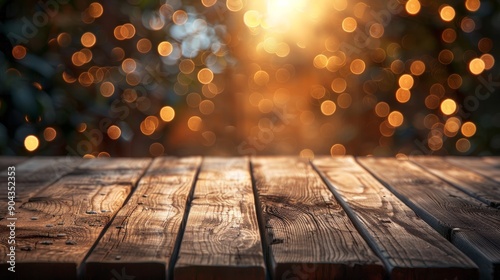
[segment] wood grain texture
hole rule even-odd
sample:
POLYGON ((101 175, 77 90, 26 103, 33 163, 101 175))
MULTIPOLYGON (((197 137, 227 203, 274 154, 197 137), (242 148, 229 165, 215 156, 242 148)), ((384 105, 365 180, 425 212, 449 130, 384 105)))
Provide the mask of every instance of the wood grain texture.
MULTIPOLYGON (((83 161, 79 158, 67 157, 34 157, 19 164, 16 168, 15 175, 16 185, 15 193, 16 191, 16 203, 20 204, 27 201, 32 196, 59 179, 76 168, 83 161)), ((8 188, 0 188, 0 202, 6 202, 8 188)), ((0 221, 7 214, 7 207, 0 207, 0 221)), ((4 182, 7 181, 5 176, 4 182)))
POLYGON ((196 184, 192 201, 174 272, 174 279, 229 279, 252 280, 265 279, 265 267, 253 193, 248 158, 205 158, 202 165, 196 184))
POLYGON ((82 184, 95 185, 118 184, 132 185, 135 186, 141 176, 137 176, 138 173, 144 172, 151 163, 151 159, 147 158, 99 158, 95 159, 84 159, 83 163, 63 177, 66 184, 82 184))
POLYGON ((494 279, 494 275, 498 275, 498 266, 500 262, 500 210, 486 206, 478 201, 448 184, 409 161, 389 158, 358 158, 359 162, 364 166, 400 199, 416 212, 419 216, 449 240, 476 263, 480 269, 480 279, 494 279))
POLYGON ((382 279, 384 273, 382 264, 356 229, 330 191, 307 161, 291 157, 274 157, 264 158, 252 158, 252 165, 258 201, 262 214, 263 233, 271 271, 274 279, 382 279))
MULTIPOLYGON (((16 279, 77 279, 81 263, 98 238, 101 232, 109 222, 128 196, 132 189, 132 184, 100 184, 90 185, 85 183, 85 177, 82 176, 82 185, 73 182, 67 183, 63 178, 40 191, 18 206, 16 229, 16 279)), ((8 234, 5 220, 1 220, 0 225, 0 279, 13 276, 7 273, 6 255, 7 251, 6 238, 8 234)), ((139 177, 143 174, 144 170, 136 169, 136 176, 139 177)), ((117 159, 121 162, 129 160, 132 165, 136 159, 117 159)), ((110 169, 110 173, 116 172, 110 169)))
POLYGON ((124 207, 120 209, 112 223, 86 261, 86 279, 111 279, 117 275, 125 274, 137 280, 146 279, 167 279, 171 263, 175 257, 176 244, 180 236, 181 224, 185 223, 184 219, 188 201, 191 196, 196 174, 201 162, 200 156, 192 158, 156 158, 145 175, 141 179, 134 193, 124 207))
POLYGON ((85 170, 111 170, 115 171, 120 169, 131 170, 133 169, 144 170, 149 166, 151 162, 151 158, 133 158, 132 161, 131 158, 110 158, 102 157, 104 158, 86 159, 85 162, 78 168, 85 170))
POLYGON ((500 160, 496 157, 487 157, 483 158, 479 157, 463 157, 454 156, 450 157, 446 157, 445 159, 458 167, 465 168, 478 173, 495 181, 500 183, 500 160))
MULTIPOLYGON (((37 183, 41 181, 49 181, 56 177, 58 178, 72 170, 77 166, 81 164, 82 160, 81 158, 67 157, 33 157, 16 165, 16 181, 26 183, 37 183)), ((7 175, 4 171, 0 176, 4 179, 7 175)))
POLYGON ((430 157, 426 156, 424 157, 412 157, 411 160, 445 181, 473 197, 493 207, 500 207, 500 183, 492 180, 475 172, 468 170, 466 166, 462 167, 459 167, 450 163, 439 157, 430 157))
POLYGON ((391 279, 474 279, 478 278, 477 266, 467 257, 416 215, 411 209, 402 202, 364 169, 356 163, 353 157, 316 158, 313 163, 364 238, 369 241, 370 245, 385 264, 391 279))

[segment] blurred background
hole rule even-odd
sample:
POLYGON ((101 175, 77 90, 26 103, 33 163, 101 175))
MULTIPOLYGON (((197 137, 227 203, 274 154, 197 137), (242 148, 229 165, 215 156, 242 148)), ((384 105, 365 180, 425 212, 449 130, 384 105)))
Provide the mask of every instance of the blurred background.
POLYGON ((254 0, 130 0, 124 1, 48 0, 0 1, 0 155, 73 155, 85 157, 182 155, 259 155, 288 154, 311 158, 315 155, 369 155, 404 156, 420 154, 451 155, 500 155, 500 80, 498 58, 500 19, 500 1, 488 0, 437 1, 425 0, 254 0))

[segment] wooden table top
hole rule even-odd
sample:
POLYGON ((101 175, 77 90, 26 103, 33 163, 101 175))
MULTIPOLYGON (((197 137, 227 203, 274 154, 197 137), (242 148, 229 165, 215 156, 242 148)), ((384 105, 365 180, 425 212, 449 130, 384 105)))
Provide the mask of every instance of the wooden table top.
POLYGON ((135 279, 289 279, 500 279, 500 157, 417 157, 406 160, 392 158, 346 157, 318 157, 310 161, 294 157, 213 157, 109 158, 87 159, 64 157, 0 157, 1 179, 0 202, 0 279, 135 279))

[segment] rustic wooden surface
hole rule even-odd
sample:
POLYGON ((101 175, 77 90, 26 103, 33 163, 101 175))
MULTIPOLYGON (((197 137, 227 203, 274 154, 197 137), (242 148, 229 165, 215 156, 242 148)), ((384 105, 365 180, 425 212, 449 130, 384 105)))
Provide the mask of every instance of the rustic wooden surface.
POLYGON ((0 157, 0 169, 2 172, 3 173, 2 176, 5 176, 6 172, 6 168, 10 166, 16 166, 29 159, 26 157, 6 156, 2 156, 4 157, 0 157))
POLYGON ((200 157, 176 159, 172 158, 157 158, 142 179, 127 203, 117 214, 111 225, 90 255, 86 262, 86 275, 88 279, 110 279, 123 273, 137 280, 144 279, 165 279, 175 257, 176 245, 180 239, 181 225, 184 221, 188 200, 191 196, 193 184, 201 161, 200 157))
POLYGON ((355 161, 353 157, 341 158, 323 158, 315 160, 313 162, 359 230, 385 264, 390 274, 391 279, 470 279, 477 278, 477 269, 476 265, 451 244, 417 216, 414 212, 360 166, 355 161))
POLYGON ((458 167, 462 167, 478 173, 483 175, 497 182, 500 182, 500 157, 479 158, 463 157, 446 157, 445 159, 458 167))
POLYGON ((408 161, 385 158, 362 158, 358 160, 391 190, 397 196, 415 211, 418 215, 449 240, 476 263, 480 269, 481 277, 485 279, 492 279, 493 275, 497 275, 500 262, 500 210, 489 207, 443 181, 434 175, 426 172, 420 167, 408 161))
POLYGON ((430 172, 473 197, 474 197, 492 207, 500 207, 500 183, 490 179, 475 172, 467 170, 466 167, 459 167, 448 162, 442 158, 436 157, 417 157, 411 159, 415 162, 426 169, 430 172))
POLYGON ((237 278, 243 280, 256 280, 265 279, 265 267, 253 193, 248 158, 208 158, 203 161, 197 180, 186 225, 181 243, 177 262, 174 269, 174 279, 225 279, 229 280, 237 278))
MULTIPOLYGON (((16 176, 16 202, 20 204, 27 201, 31 196, 45 188, 60 178, 73 170, 84 161, 80 158, 62 157, 53 157, 49 158, 45 157, 39 157, 28 160, 24 159, 22 162, 18 162, 15 170, 16 176)), ((0 188, 0 201, 5 201, 7 194, 7 188, 0 188)), ((8 208, 2 206, 0 209, 0 217, 4 217, 8 208)), ((1 178, 5 178, 6 182, 6 172, 3 173, 1 178)))
POLYGON ((500 279, 500 210, 499 205, 500 157, 420 157, 403 160, 387 158, 317 158, 311 162, 293 157, 225 158, 199 157, 181 158, 165 157, 154 159, 142 158, 84 159, 65 157, 0 157, 0 179, 4 182, 0 192, 0 279, 128 279, 169 279, 284 279, 288 280, 323 279, 500 279), (7 258, 10 215, 7 210, 7 166, 16 165, 16 273, 7 272, 7 258))
MULTIPOLYGON (((28 200, 18 204, 16 214, 17 222, 16 241, 17 247, 16 276, 22 279, 76 279, 79 274, 80 265, 97 240, 102 231, 109 223, 116 212, 121 206, 132 190, 133 184, 98 184, 86 182, 85 172, 81 172, 79 183, 75 181, 66 182, 64 176, 56 182, 30 196, 28 200)), ((8 279, 9 275, 7 269, 6 258, 7 248, 3 238, 7 236, 6 225, 8 221, 0 220, 2 244, 0 248, 0 279, 8 279)), ((93 163, 105 162, 111 166, 115 163, 123 164, 121 159, 94 160, 93 163)), ((136 177, 140 177, 145 170, 136 169, 136 177)), ((86 165, 89 172, 98 167, 91 165, 86 165)), ((109 168, 108 173, 116 172, 113 168, 109 168)), ((137 160, 127 159, 132 163, 137 160)), ((85 170, 85 165, 80 167, 85 170)), ((21 179, 19 185, 24 179, 21 179)))
POLYGON ((272 274, 275 279, 294 279, 303 275, 310 279, 383 279, 383 271, 381 263, 358 232, 334 197, 307 161, 300 160, 295 158, 280 157, 278 158, 260 158, 252 159, 252 164, 258 200, 262 211, 262 221, 272 274))

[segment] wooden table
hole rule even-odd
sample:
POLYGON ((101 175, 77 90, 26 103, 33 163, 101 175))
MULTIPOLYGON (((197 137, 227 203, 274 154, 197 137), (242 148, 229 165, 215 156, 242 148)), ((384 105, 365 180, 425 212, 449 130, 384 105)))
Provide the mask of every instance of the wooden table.
POLYGON ((318 157, 311 161, 293 157, 217 158, 186 157, 85 159, 64 157, 0 157, 1 178, 0 237, 0 279, 135 279, 289 279, 500 279, 500 157, 471 158, 459 157, 419 157, 403 160, 388 158, 318 157), (15 168, 15 197, 9 203, 8 181, 12 181, 7 172, 9 165, 15 168))

